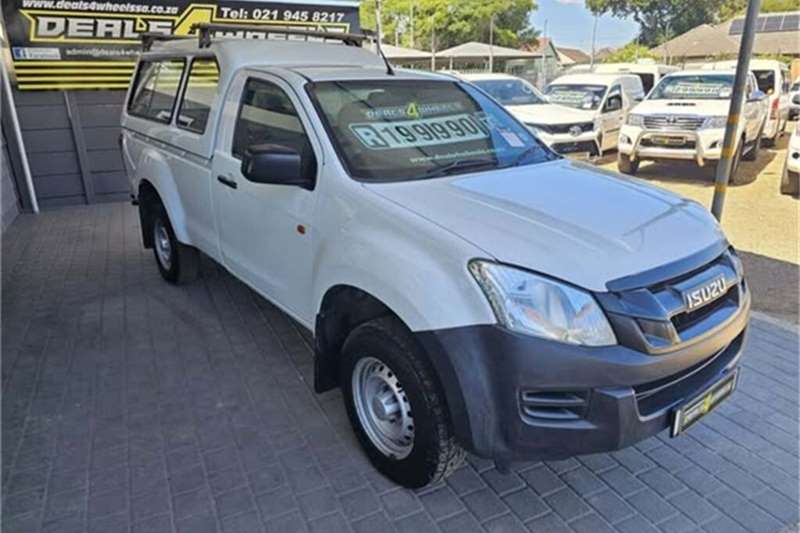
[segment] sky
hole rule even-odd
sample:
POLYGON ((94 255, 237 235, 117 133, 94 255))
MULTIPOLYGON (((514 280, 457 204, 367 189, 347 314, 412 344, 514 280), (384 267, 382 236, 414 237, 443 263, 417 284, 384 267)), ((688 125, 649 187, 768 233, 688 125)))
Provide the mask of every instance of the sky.
MULTIPOLYGON (((592 13, 585 7, 584 0, 537 0, 538 9, 533 16, 534 27, 543 32, 546 20, 547 26, 546 36, 554 39, 556 46, 579 48, 587 52, 591 52, 593 17, 592 13)), ((606 14, 599 19, 597 29, 597 48, 609 47, 616 47, 626 44, 635 38, 638 31, 638 25, 631 20, 618 19, 606 14)))

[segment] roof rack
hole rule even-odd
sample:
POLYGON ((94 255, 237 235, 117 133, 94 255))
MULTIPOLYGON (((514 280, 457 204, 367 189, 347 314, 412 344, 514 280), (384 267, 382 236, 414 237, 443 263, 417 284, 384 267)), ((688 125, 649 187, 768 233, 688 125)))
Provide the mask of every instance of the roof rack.
POLYGON ((281 28, 280 27, 274 28, 264 25, 250 24, 229 24, 207 23, 196 23, 191 26, 192 31, 196 31, 199 41, 199 48, 205 48, 209 47, 211 43, 211 33, 217 31, 255 31, 270 34, 280 34, 288 36, 293 35, 309 37, 314 37, 333 40, 338 40, 349 46, 361 46, 364 40, 370 38, 364 34, 299 29, 281 28))
POLYGON ((158 32, 142 32, 140 36, 143 51, 149 51, 155 42, 191 39, 194 36, 165 34, 158 32))

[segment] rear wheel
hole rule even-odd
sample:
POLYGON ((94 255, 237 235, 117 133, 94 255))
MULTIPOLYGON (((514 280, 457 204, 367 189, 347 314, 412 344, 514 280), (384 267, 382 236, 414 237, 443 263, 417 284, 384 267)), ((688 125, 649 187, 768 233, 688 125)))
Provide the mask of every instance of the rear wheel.
POLYGON ((790 171, 786 169, 782 178, 780 186, 780 192, 784 194, 797 196, 800 195, 800 173, 790 171))
POLYGON ((152 221, 153 243, 154 253, 160 273, 165 280, 171 283, 188 283, 197 277, 199 266, 199 255, 197 249, 179 242, 175 235, 165 209, 160 203, 155 209, 152 221))
POLYGON ((618 153, 618 160, 617 162, 619 171, 625 174, 634 175, 637 173, 639 166, 639 160, 631 160, 630 156, 626 155, 627 154, 618 153))
POLYGON ((349 335, 344 345, 340 380, 347 412, 358 439, 373 465, 388 478, 405 487, 418 488, 434 483, 445 477, 463 462, 465 454, 455 441, 442 392, 428 363, 408 330, 396 318, 384 317, 362 324, 349 335))

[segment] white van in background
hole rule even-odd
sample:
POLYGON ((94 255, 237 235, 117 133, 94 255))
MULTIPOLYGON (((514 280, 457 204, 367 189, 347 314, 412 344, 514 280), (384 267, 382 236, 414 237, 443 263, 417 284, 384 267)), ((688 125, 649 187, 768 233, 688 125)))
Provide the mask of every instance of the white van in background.
POLYGON ((515 116, 536 131, 537 135, 550 147, 561 154, 584 154, 590 156, 602 156, 603 152, 616 148, 620 128, 624 122, 628 112, 644 95, 640 79, 633 75, 593 74, 578 74, 559 77, 549 84, 545 90, 545 95, 550 104, 514 111, 515 116))
POLYGON ((600 63, 593 66, 587 65, 580 65, 572 67, 567 71, 568 74, 587 73, 604 73, 627 74, 636 74, 641 80, 645 94, 649 93, 662 77, 672 72, 678 71, 679 67, 655 63, 651 60, 641 60, 637 62, 623 63, 600 63))
MULTIPOLYGON (((789 119, 790 97, 790 76, 788 66, 779 60, 751 59, 750 64, 750 69, 755 75, 759 90, 768 95, 768 115, 762 136, 768 145, 773 145, 784 132, 786 132, 789 119)), ((706 69, 719 70, 727 69, 732 70, 736 68, 736 60, 731 60, 704 64, 702 68, 706 69)))

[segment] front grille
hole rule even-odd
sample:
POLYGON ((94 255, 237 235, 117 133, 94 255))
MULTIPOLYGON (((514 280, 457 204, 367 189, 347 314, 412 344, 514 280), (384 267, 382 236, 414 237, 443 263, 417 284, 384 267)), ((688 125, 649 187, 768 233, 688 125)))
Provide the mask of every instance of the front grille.
POLYGON ((619 318, 614 326, 621 343, 631 348, 655 355, 672 352, 676 347, 723 325, 738 312, 746 297, 748 287, 737 272, 737 262, 732 251, 727 251, 701 266, 674 277, 614 293, 614 306, 619 309, 619 318), (724 280, 724 293, 690 310, 686 298, 718 286, 719 282, 724 280))
POLYGON ((570 133, 570 129, 578 125, 581 129, 581 133, 593 131, 594 127, 593 122, 585 122, 587 123, 555 124, 541 124, 529 123, 529 126, 550 134, 563 134, 570 133))
POLYGON ((574 421, 583 418, 586 409, 588 392, 584 391, 545 391, 523 390, 520 394, 520 406, 523 417, 533 422, 540 422, 553 423, 574 421))
POLYGON ((671 321, 677 332, 681 333, 727 306, 738 307, 739 299, 739 292, 736 287, 731 287, 725 295, 710 303, 695 310, 681 313, 672 317, 671 321))
POLYGON ((683 115, 653 115, 644 117, 644 125, 646 129, 678 131, 693 131, 698 130, 703 124, 706 118, 697 116, 683 115))

